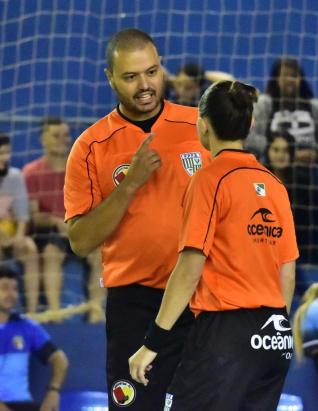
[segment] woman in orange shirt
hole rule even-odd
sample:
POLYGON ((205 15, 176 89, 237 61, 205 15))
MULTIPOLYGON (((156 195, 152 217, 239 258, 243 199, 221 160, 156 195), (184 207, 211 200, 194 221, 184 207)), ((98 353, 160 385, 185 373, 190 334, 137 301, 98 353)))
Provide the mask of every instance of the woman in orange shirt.
POLYGON ((256 91, 254 87, 235 81, 221 81, 208 88, 199 103, 198 130, 202 144, 211 151, 213 158, 212 163, 196 173, 189 183, 183 203, 183 221, 179 245, 179 260, 168 282, 159 313, 149 329, 142 348, 129 360, 131 376, 137 381, 146 385, 150 382, 147 374, 155 357, 167 343, 172 327, 190 300, 190 309, 196 314, 196 321, 187 339, 181 361, 166 395, 165 411, 192 411, 197 410, 212 411, 275 411, 292 355, 293 342, 288 316, 294 289, 295 273, 295 261, 298 255, 293 219, 287 192, 280 180, 256 160, 255 156, 243 150, 243 142, 248 134, 252 122, 253 103, 256 99, 256 91))

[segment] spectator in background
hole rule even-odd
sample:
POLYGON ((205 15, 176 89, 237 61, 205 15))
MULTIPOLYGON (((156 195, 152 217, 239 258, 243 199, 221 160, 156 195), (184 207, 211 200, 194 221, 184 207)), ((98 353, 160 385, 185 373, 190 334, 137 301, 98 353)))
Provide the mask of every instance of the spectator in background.
POLYGON ((313 93, 306 79, 303 71, 296 59, 288 58, 280 58, 274 62, 269 80, 267 85, 265 94, 260 95, 254 109, 254 124, 246 143, 246 147, 262 158, 267 144, 267 140, 270 133, 286 130, 294 137, 296 145, 295 148, 295 161, 302 163, 312 162, 316 160, 316 149, 318 130, 317 131, 318 111, 318 100, 313 99, 313 93))
MULTIPOLYGON (((66 226, 63 221, 64 213, 63 191, 66 162, 71 146, 71 140, 69 128, 65 121, 58 117, 48 117, 43 120, 41 127, 41 141, 44 151, 44 155, 28 164, 22 169, 25 177, 31 203, 32 223, 31 232, 41 254, 44 285, 44 290, 49 309, 56 310, 60 308, 60 304, 62 281, 62 268, 66 256, 72 253, 66 233, 66 226)), ((89 299, 94 302, 96 307, 100 307, 100 310, 91 309, 88 320, 93 323, 103 320, 104 316, 102 308, 105 292, 100 286, 99 281, 102 269, 100 252, 98 248, 87 257, 90 273, 88 289, 89 293, 89 299)))
POLYGON ((27 193, 23 176, 19 169, 10 166, 11 152, 11 145, 9 137, 5 133, 0 133, 0 260, 8 259, 12 257, 22 263, 24 272, 23 276, 26 301, 26 311, 31 312, 35 312, 37 308, 39 292, 39 259, 36 246, 32 239, 26 235, 29 216, 27 193))
POLYGON ((266 150, 265 151, 265 165, 285 184, 290 196, 290 200, 293 201, 293 197, 291 194, 293 179, 293 167, 295 155, 295 141, 292 135, 287 132, 283 132, 281 133, 277 132, 270 135, 266 150))
POLYGON ((301 295, 305 290, 313 272, 318 270, 318 177, 317 168, 300 162, 295 162, 295 158, 297 150, 295 150, 295 140, 293 136, 287 132, 277 132, 269 135, 269 141, 265 153, 264 161, 266 166, 285 184, 288 191, 294 215, 299 249, 300 249, 300 257, 297 263, 297 280, 296 293, 301 295))
POLYGON ((307 290, 303 296, 301 304, 295 313, 294 318, 293 325, 295 349, 296 354, 299 359, 302 359, 303 355, 313 358, 318 370, 318 283, 313 283, 307 290))
POLYGON ((66 375, 68 365, 68 361, 63 351, 57 348, 52 342, 46 331, 38 324, 12 311, 17 304, 19 295, 17 274, 6 266, 0 264, 0 386, 0 411, 59 411, 59 392, 66 375), (32 402, 32 398, 29 388, 29 359, 31 354, 35 354, 43 363, 48 364, 51 370, 51 374, 46 393, 41 405, 37 405, 32 402))
POLYGON ((180 67, 175 76, 169 75, 166 71, 167 78, 168 98, 172 101, 178 104, 197 107, 200 97, 208 86, 212 83, 219 80, 230 80, 234 78, 230 74, 218 71, 205 71, 197 62, 189 62, 180 67))

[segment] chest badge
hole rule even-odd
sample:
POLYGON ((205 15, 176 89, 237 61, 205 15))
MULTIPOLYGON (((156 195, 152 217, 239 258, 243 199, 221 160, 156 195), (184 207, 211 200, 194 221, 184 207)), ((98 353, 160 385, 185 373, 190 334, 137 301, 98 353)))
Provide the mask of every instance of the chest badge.
POLYGON ((122 164, 118 166, 117 166, 115 170, 113 172, 112 176, 114 184, 117 186, 120 184, 125 177, 128 171, 130 164, 122 164))
POLYGON ((184 153, 180 155, 183 167, 188 174, 189 176, 193 176, 198 169, 202 168, 202 164, 201 153, 199 152, 192 152, 188 153, 184 153))
POLYGON ((12 342, 13 347, 17 350, 23 350, 25 346, 25 344, 23 336, 17 335, 13 337, 12 342))

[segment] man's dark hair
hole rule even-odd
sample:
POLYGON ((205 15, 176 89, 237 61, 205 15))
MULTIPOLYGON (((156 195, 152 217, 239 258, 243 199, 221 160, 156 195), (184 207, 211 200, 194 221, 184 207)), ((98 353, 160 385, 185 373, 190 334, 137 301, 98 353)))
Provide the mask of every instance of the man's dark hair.
POLYGON ((226 80, 215 83, 208 88, 203 95, 199 103, 199 110, 200 116, 208 118, 218 138, 225 141, 245 140, 249 132, 251 124, 253 109, 253 103, 257 101, 257 92, 254 87, 237 81, 230 81, 226 80))
POLYGON ((0 264, 0 279, 5 278, 13 279, 14 280, 18 281, 18 273, 6 265, 2 264, 0 264))
POLYGON ((204 84, 205 80, 205 72, 203 68, 197 63, 193 62, 190 62, 183 65, 178 69, 177 74, 178 76, 180 73, 184 73, 188 76, 192 78, 200 87, 204 84))
POLYGON ((146 33, 138 29, 134 28, 129 28, 120 31, 113 35, 110 39, 107 44, 106 51, 106 61, 108 69, 111 71, 113 70, 114 60, 114 52, 117 50, 132 50, 141 49, 145 47, 150 42, 156 49, 156 46, 152 38, 146 33))
POLYGON ((47 116, 42 119, 40 123, 40 129, 42 134, 46 129, 48 126, 55 125, 60 125, 65 123, 65 120, 62 118, 58 116, 47 116))
POLYGON ((0 131, 0 146, 6 145, 10 145, 11 144, 9 136, 3 132, 0 131))

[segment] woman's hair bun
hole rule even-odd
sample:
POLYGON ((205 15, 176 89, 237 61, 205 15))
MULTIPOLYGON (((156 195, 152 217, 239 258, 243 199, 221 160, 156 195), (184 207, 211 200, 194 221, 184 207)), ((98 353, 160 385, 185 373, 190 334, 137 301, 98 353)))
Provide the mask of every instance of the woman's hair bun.
POLYGON ((231 86, 228 92, 230 99, 235 107, 239 109, 250 108, 253 104, 253 103, 257 101, 258 93, 255 87, 238 81, 233 81, 231 86))

